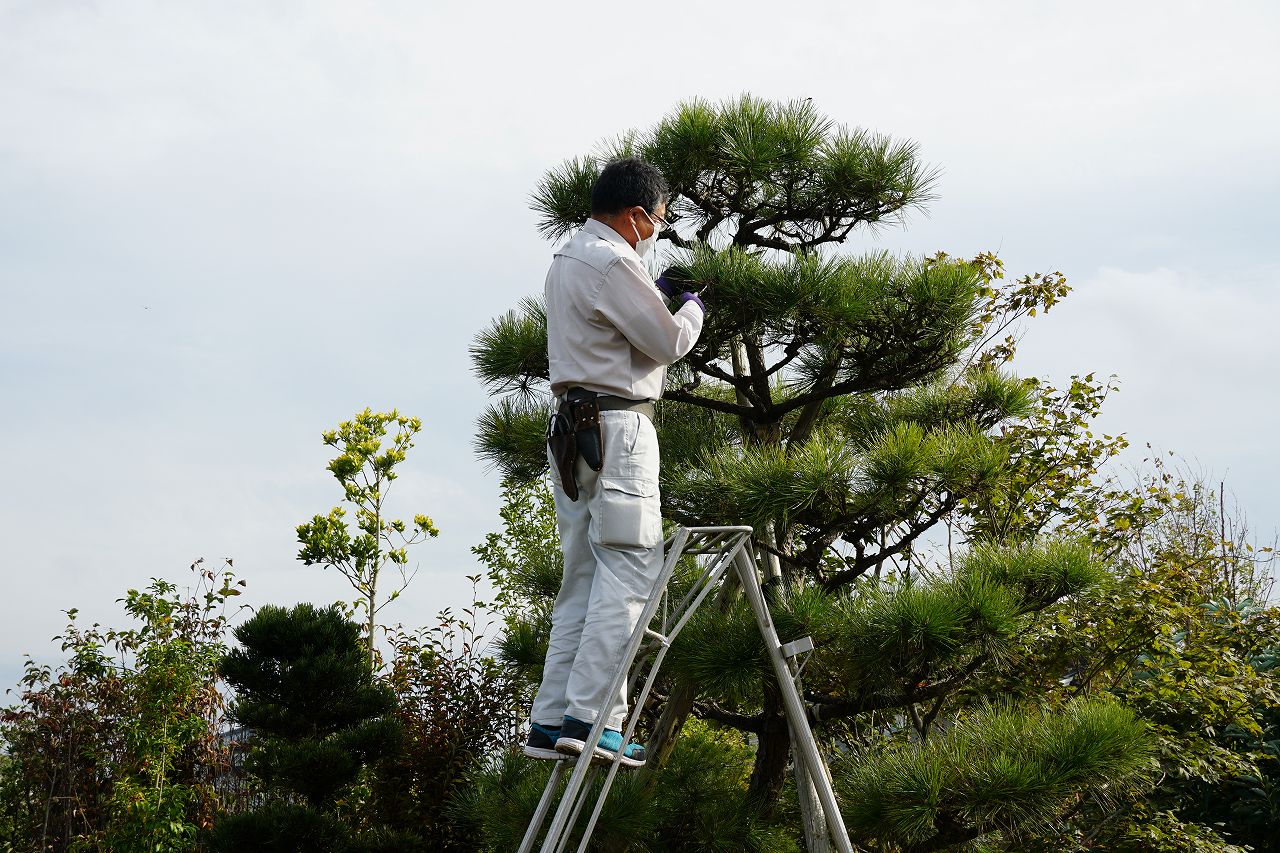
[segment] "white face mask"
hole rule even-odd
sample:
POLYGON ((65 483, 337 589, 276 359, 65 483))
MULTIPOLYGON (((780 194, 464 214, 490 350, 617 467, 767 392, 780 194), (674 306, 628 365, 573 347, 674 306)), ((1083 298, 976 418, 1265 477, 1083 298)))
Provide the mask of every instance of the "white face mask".
POLYGON ((638 229, 636 229, 633 220, 633 228, 636 232, 637 242, 635 246, 635 250, 640 257, 644 257, 655 245, 659 236, 659 227, 652 217, 646 212, 646 216, 650 221, 653 226, 653 230, 649 238, 640 239, 638 229))

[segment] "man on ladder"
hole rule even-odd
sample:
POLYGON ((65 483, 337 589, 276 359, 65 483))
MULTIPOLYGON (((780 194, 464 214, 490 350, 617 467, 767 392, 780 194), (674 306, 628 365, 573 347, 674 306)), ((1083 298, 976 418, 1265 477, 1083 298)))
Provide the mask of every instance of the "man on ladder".
MULTIPOLYGON (((553 759, 581 753, 631 635, 661 571, 663 536, 658 487, 659 450, 653 421, 653 401, 661 396, 666 368, 689 352, 702 330, 705 307, 697 295, 649 276, 642 259, 654 246, 663 228, 669 191, 660 171, 640 159, 630 158, 608 162, 593 187, 591 219, 555 254, 545 285, 551 390, 560 404, 548 428, 548 440, 564 566, 562 584, 552 611, 552 625, 543 677, 530 713, 531 731, 523 752, 531 757, 553 759), (679 302, 674 315, 663 297, 679 302)), ((626 686, 610 700, 605 732, 593 749, 598 756, 635 768, 645 763, 643 746, 622 743, 621 729, 627 712, 626 686)))

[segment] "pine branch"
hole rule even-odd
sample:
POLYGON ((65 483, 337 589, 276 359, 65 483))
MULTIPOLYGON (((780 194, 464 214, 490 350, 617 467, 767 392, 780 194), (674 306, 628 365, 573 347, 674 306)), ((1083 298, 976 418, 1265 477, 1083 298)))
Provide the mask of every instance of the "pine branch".
POLYGON ((869 381, 864 375, 859 377, 832 384, 782 402, 776 405, 773 412, 775 417, 781 417, 795 410, 820 403, 829 398, 850 395, 850 394, 880 390, 891 390, 892 386, 876 387, 885 383, 869 381))
POLYGON ((762 730, 763 719, 761 715, 748 716, 728 711, 719 707, 713 703, 694 703, 693 712, 697 717, 721 723, 737 730, 759 734, 762 730))
MULTIPOLYGON (((805 539, 805 547, 798 552, 790 552, 780 548, 775 548, 762 541, 759 544, 762 549, 776 556, 785 563, 820 580, 818 570, 823 557, 836 540, 840 539, 843 528, 839 525, 824 530, 815 528, 805 539)), ((782 531, 780 541, 785 541, 792 533, 792 528, 787 528, 782 531)))
POLYGON ((907 534, 895 544, 879 550, 872 554, 865 554, 857 558, 851 567, 840 572, 823 582, 823 589, 829 592, 833 592, 855 579, 880 562, 905 550, 920 536, 955 508, 958 502, 957 496, 949 494, 942 499, 937 507, 925 516, 924 520, 911 524, 907 534))
POLYGON ((758 422, 765 416, 772 406, 767 404, 768 398, 766 385, 766 397, 762 400, 756 393, 749 376, 738 376, 715 365, 708 356, 696 352, 690 354, 687 358, 694 367, 696 371, 721 381, 731 386, 745 398, 753 404, 753 415, 744 415, 758 422))
POLYGON ((688 392, 680 389, 664 391, 664 399, 685 403, 707 409, 746 418, 750 418, 757 413, 757 409, 750 406, 744 406, 726 401, 717 400, 688 392))
POLYGON ((764 371, 766 376, 772 376, 785 368, 795 360, 801 352, 803 345, 803 339, 801 335, 796 335, 784 346, 784 357, 764 371))
MULTIPOLYGON (((796 423, 792 428, 788 443, 788 449, 807 441, 827 398, 823 393, 825 389, 829 389, 835 381, 842 355, 838 348, 808 393, 790 402, 802 404, 802 409, 796 423)), ((785 414, 786 407, 780 407, 785 414)))
POLYGON ((801 558, 807 556, 809 549, 807 548, 802 552, 800 557, 795 556, 781 548, 769 544, 761 538, 756 538, 752 540, 760 549, 776 557, 783 563, 802 571, 807 567, 801 558))
POLYGON ((660 239, 669 242, 679 249, 686 250, 692 250, 695 241, 691 240, 687 240, 678 234, 674 228, 669 228, 662 234, 660 239))
POLYGON ((939 831, 931 838, 911 847, 913 853, 928 853, 939 850, 953 849, 956 845, 973 840, 990 831, 980 827, 961 823, 956 815, 943 811, 935 821, 935 827, 939 827, 939 831))
POLYGON ((852 700, 815 694, 806 694, 806 698, 811 704, 812 719, 817 722, 829 721, 856 716, 867 712, 901 708, 920 702, 943 698, 968 680, 991 658, 986 652, 977 654, 964 668, 945 680, 932 682, 923 687, 915 688, 908 693, 887 695, 883 694, 852 700))

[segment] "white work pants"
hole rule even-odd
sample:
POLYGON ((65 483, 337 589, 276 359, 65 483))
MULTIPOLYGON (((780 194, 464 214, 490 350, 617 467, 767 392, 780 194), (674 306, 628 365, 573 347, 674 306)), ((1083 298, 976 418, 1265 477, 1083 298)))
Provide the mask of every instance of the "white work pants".
MULTIPOLYGON (((625 650, 625 646, 653 589, 662 565, 662 529, 658 487, 659 453, 656 432, 649 418, 633 411, 603 411, 601 415, 604 438, 604 465, 599 473, 590 469, 580 456, 577 462, 578 501, 570 501, 560 487, 555 464, 551 466, 564 566, 562 584, 552 611, 552 627, 542 682, 532 705, 531 722, 558 727, 565 715, 594 723, 625 650)), ((627 710, 626 684, 607 704, 608 726, 620 730, 627 710)))

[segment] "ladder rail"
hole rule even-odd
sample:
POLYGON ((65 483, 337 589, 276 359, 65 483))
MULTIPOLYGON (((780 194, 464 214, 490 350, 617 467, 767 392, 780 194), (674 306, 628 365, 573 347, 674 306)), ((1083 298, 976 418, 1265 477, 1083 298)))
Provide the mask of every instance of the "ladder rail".
POLYGON ((842 818, 826 768, 807 720, 807 714, 795 685, 794 676, 782 652, 782 647, 758 581, 754 562, 740 552, 736 563, 747 597, 756 615, 781 691, 794 740, 813 780, 834 844, 843 853, 852 853, 852 844, 842 818))
MULTIPOLYGON (((569 756, 565 756, 558 761, 547 782, 547 788, 543 788, 543 793, 521 843, 517 853, 532 853, 541 827, 545 824, 552 800, 552 793, 564 771, 564 767, 574 760, 569 756)), ((680 529, 668 537, 662 545, 668 556, 658 580, 666 581, 669 577, 667 562, 673 571, 684 550, 684 545, 690 537, 686 529, 680 529)), ((543 850, 548 843, 558 844, 556 849, 563 849, 563 839, 553 839, 550 830, 545 840, 543 850)), ((570 817, 560 834, 566 837, 577 817, 570 817)), ((562 799, 576 797, 577 791, 570 795, 570 789, 567 785, 566 791, 561 795, 562 799)), ((667 608, 666 595, 666 583, 662 583, 663 607, 667 608)), ((636 629, 645 628, 645 635, 652 633, 646 625, 637 622, 636 629)), ((634 689, 636 674, 632 674, 628 689, 634 689)), ((585 779, 581 779, 580 784, 585 787, 585 779)), ((635 653, 640 654, 642 649, 637 648, 635 653)), ((560 828, 553 825, 553 831, 560 828)))
POLYGON ((563 853, 572 835, 572 828, 576 823, 590 791, 590 785, 599 768, 594 761, 587 761, 588 769, 581 787, 575 794, 573 806, 568 819, 566 829, 560 836, 554 849, 554 853, 563 853))
MULTIPOLYGON (((714 560, 709 562, 696 581, 691 586, 679 603, 672 609, 676 619, 685 612, 701 588, 708 583, 711 576, 716 573, 718 562, 714 560)), ((671 624, 672 614, 667 614, 663 622, 663 634, 667 633, 671 624)))
POLYGON ((528 828, 518 849, 518 853, 531 853, 538 834, 550 809, 551 795, 555 789, 563 773, 568 757, 555 761, 555 763, 542 796, 528 828))
MULTIPOLYGON (((644 663, 650 653, 659 652, 673 641, 691 614, 701 603, 709 589, 719 582, 737 550, 745 541, 741 541, 730 550, 726 543, 716 554, 716 559, 709 562, 672 613, 669 594, 665 586, 662 592, 661 617, 662 633, 647 628, 644 633, 648 643, 642 642, 632 666, 627 685, 628 695, 634 695, 635 687, 644 673, 644 663), (672 627, 674 617, 677 627, 672 627)), ((749 535, 744 539, 749 539, 750 528, 734 528, 714 535, 710 541, 721 541, 727 536, 744 533, 749 535)), ((651 671, 659 665, 661 658, 657 658, 651 665, 651 671)), ((692 553, 687 547, 679 557, 692 553)), ((643 708, 643 699, 634 705, 643 708)))

